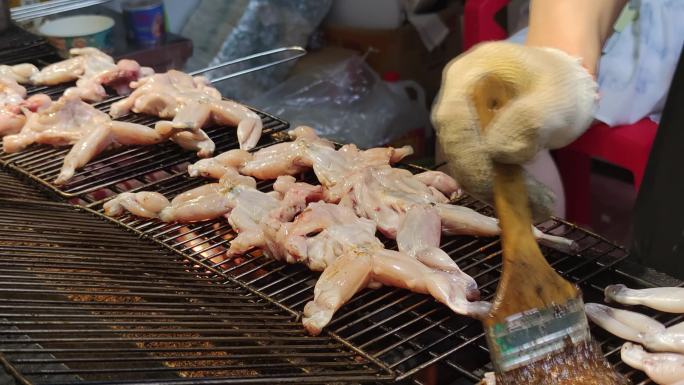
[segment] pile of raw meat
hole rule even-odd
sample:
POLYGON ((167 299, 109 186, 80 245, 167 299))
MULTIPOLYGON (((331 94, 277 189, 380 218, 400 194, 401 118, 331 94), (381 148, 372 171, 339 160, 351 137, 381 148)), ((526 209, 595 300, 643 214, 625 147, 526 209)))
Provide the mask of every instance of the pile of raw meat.
POLYGON ((72 146, 54 183, 58 185, 66 183, 77 171, 105 149, 117 146, 156 144, 166 140, 172 140, 184 149, 195 151, 201 158, 213 155, 215 145, 202 128, 211 123, 236 126, 241 149, 252 149, 258 141, 262 130, 262 122, 257 114, 236 102, 222 99, 220 93, 203 77, 196 77, 174 70, 156 75, 151 68, 142 67, 135 61, 124 59, 115 62, 113 58, 94 48, 76 48, 71 50, 72 58, 46 66, 40 70, 28 63, 12 66, 0 65, 0 134, 3 138, 3 150, 7 153, 19 152, 34 143, 58 146, 72 146), (53 101, 47 95, 39 94, 26 98, 27 93, 22 84, 51 86, 75 81, 75 86, 67 89, 59 100, 53 101), (154 115, 166 120, 159 121, 152 127, 112 120, 132 112, 154 115), (109 115, 87 103, 103 101, 108 95, 105 87, 115 90, 118 95, 131 95, 112 104, 109 115))
MULTIPOLYGON (((105 214, 115 216, 128 212, 138 216, 169 222, 191 222, 209 220, 225 216, 237 234, 226 253, 228 258, 256 249, 263 250, 269 257, 289 263, 299 263, 322 273, 315 286, 314 299, 305 306, 303 322, 309 333, 316 335, 329 323, 335 312, 360 290, 387 285, 430 295, 459 314, 481 317, 488 313, 490 304, 479 300, 479 292, 474 279, 463 272, 448 254, 439 248, 441 233, 495 236, 500 230, 496 220, 465 207, 449 204, 450 198, 459 194, 458 183, 444 173, 430 170, 416 175, 391 165, 413 152, 411 148, 374 148, 363 151, 350 144, 337 149, 331 142, 318 137, 312 128, 302 126, 290 131, 292 141, 275 144, 252 153, 239 149, 229 151, 213 158, 203 159, 188 167, 189 176, 210 178, 218 181, 182 193, 170 200, 156 192, 123 193, 104 204, 105 214), (295 176, 311 169, 321 185, 297 182, 295 176), (398 251, 387 249, 376 236, 377 231, 398 243, 398 251), (256 189, 256 180, 275 180, 272 193, 256 189)), ((572 248, 572 241, 548 235, 534 229, 540 240, 561 248, 572 248)))
MULTIPOLYGON (((670 385, 684 385, 684 321, 666 327, 660 322, 637 312, 609 307, 601 304, 586 303, 586 312, 589 318, 595 323, 612 334, 630 342, 626 342, 622 347, 621 354, 622 361, 633 368, 643 371, 657 384, 670 385)), ((606 301, 626 305, 642 305, 663 312, 680 314, 684 313, 684 288, 679 287, 640 289, 630 289, 622 284, 605 287, 605 293, 606 301)))

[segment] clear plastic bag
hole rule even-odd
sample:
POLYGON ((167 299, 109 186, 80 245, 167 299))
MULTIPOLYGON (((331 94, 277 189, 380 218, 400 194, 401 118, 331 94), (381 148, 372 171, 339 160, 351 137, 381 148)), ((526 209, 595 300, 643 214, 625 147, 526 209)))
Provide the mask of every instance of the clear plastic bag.
POLYGON ((366 63, 357 55, 331 66, 291 77, 270 91, 251 100, 249 104, 288 120, 293 126, 306 125, 315 128, 320 135, 342 142, 355 144, 363 148, 384 145, 412 130, 429 126, 429 116, 425 108, 407 98, 392 91, 366 63))
MULTIPOLYGON (((246 6, 242 16, 209 65, 214 65, 256 53, 284 46, 304 46, 330 8, 333 0, 250 0, 246 6)), ((285 79, 294 62, 290 62, 215 84, 223 96, 241 101, 253 98, 272 88, 285 79)), ((264 63, 255 60, 248 63, 230 66, 207 73, 208 78, 213 79, 264 63)))

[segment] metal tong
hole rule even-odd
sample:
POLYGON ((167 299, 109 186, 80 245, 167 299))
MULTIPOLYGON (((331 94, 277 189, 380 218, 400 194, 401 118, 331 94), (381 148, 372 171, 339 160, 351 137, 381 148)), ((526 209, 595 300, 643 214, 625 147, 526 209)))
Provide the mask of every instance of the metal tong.
POLYGON ((211 66, 191 72, 188 74, 194 76, 232 65, 238 64, 265 57, 272 56, 276 56, 279 54, 286 54, 286 57, 263 64, 234 72, 217 78, 211 79, 210 83, 217 83, 232 78, 263 69, 293 60, 306 55, 307 51, 303 48, 299 46, 291 46, 287 47, 282 47, 257 53, 211 66))
POLYGON ((11 9, 11 19, 16 22, 22 22, 37 18, 65 12, 82 8, 107 2, 110 0, 53 0, 47 2, 39 3, 16 7, 11 9))

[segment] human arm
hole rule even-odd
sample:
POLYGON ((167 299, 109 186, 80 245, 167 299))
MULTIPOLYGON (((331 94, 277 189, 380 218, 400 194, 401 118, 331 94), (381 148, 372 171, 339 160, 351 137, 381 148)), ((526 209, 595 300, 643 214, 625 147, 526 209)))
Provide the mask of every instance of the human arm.
POLYGON ((553 47, 564 51, 573 56, 582 58, 582 64, 592 75, 596 74, 602 47, 611 34, 615 22, 628 0, 531 0, 530 5, 529 29, 527 37, 526 45, 540 47, 553 47))
MULTIPOLYGON (((602 46, 625 0, 532 0, 529 37, 526 46, 505 42, 482 43, 450 62, 444 70, 441 89, 432 111, 432 119, 450 172, 467 192, 481 199, 491 202, 492 179, 491 160, 507 163, 522 164, 530 162, 540 150, 558 148, 568 145, 583 133, 592 121, 597 99, 597 85, 593 78, 602 46), (486 76, 492 76, 501 79, 511 93, 510 102, 498 110, 494 118, 483 133, 473 107, 472 92, 478 82, 486 76)), ((554 198, 548 189, 528 175, 528 189, 533 208, 538 218, 548 214, 554 198)))

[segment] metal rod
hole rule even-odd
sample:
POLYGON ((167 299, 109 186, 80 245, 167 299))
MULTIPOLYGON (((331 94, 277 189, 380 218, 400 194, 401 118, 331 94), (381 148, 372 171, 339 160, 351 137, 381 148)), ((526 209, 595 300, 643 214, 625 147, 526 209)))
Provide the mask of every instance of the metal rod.
POLYGON ((19 385, 33 385, 33 383, 28 379, 8 360, 6 358, 1 352, 0 355, 0 364, 7 372, 13 376, 15 380, 19 381, 19 385))
MULTIPOLYGON (((341 358, 353 356, 352 352, 320 352, 313 353, 297 352, 295 353, 272 353, 266 356, 262 353, 256 354, 232 354, 228 356, 224 355, 189 355, 152 357, 148 356, 128 357, 88 357, 66 358, 20 358, 12 360, 15 364, 21 364, 56 363, 79 362, 101 362, 105 363, 116 362, 134 362, 177 361, 229 360, 235 361, 240 360, 248 360, 263 359, 271 357, 304 358, 341 358)), ((110 353, 114 354, 127 353, 136 353, 129 350, 117 350, 111 351, 103 349, 98 353, 110 353)), ((145 350, 139 349, 137 353, 151 353, 155 350, 145 350)), ((9 351, 2 351, 11 353, 26 352, 25 350, 11 350, 9 351)), ((180 350, 167 349, 160 351, 169 352, 179 352, 180 350)), ((209 352, 213 350, 200 350, 192 350, 192 352, 209 352)), ((335 365, 344 365, 344 362, 336 362, 335 365)), ((84 352, 94 352, 89 349, 85 349, 84 352)), ((45 350, 36 350, 32 352, 42 352, 45 350)), ((74 350, 69 350, 68 353, 74 353, 74 350)), ((222 351, 217 348, 212 351, 222 351)))
POLYGON ((56 6, 61 6, 65 4, 77 2, 79 0, 49 0, 51 1, 39 2, 31 4, 23 5, 12 8, 13 13, 21 14, 33 10, 38 9, 42 9, 47 7, 56 6))
POLYGON ((53 0, 53 1, 18 7, 11 9, 11 15, 13 20, 17 22, 21 22, 41 17, 48 16, 78 9, 90 6, 104 3, 110 0, 53 0))
POLYGON ((215 83, 245 74, 253 72, 273 66, 293 60, 306 55, 307 51, 303 48, 298 46, 291 46, 289 47, 282 47, 257 53, 250 55, 198 70, 188 73, 192 76, 201 74, 232 65, 247 62, 251 60, 270 56, 283 53, 291 53, 292 56, 282 59, 277 60, 261 65, 242 70, 217 78, 212 79, 210 83, 215 83))

